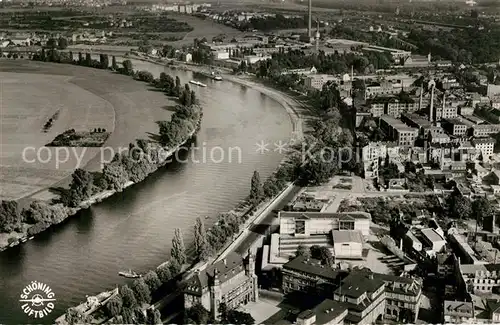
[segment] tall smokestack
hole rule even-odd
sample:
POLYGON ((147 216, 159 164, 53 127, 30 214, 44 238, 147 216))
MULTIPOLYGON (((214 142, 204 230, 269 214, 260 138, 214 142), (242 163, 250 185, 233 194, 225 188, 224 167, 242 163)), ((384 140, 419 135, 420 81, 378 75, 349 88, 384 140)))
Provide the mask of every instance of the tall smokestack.
POLYGON ((309 40, 312 36, 312 0, 309 0, 308 3, 308 34, 309 40))
POLYGON ((422 109, 423 99, 423 85, 421 85, 420 90, 419 106, 419 111, 423 110, 422 109))
POLYGON ((434 101, 434 86, 432 86, 431 91, 431 99, 430 104, 429 121, 432 122, 433 122, 433 117, 434 101))

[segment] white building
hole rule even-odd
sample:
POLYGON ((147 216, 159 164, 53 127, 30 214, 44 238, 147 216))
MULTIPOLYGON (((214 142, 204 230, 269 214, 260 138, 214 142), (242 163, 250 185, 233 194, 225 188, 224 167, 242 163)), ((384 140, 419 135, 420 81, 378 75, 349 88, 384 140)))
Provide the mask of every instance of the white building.
POLYGON ((278 215, 280 222, 280 234, 292 235, 297 237, 304 236, 308 236, 316 234, 328 234, 332 230, 359 230, 363 236, 368 236, 371 216, 367 213, 360 212, 338 213, 316 212, 293 212, 281 211, 278 215))
POLYGON ((441 251, 446 244, 446 240, 438 233, 435 230, 431 228, 421 229, 422 237, 423 241, 429 246, 431 251, 436 253, 441 251))
POLYGON ((307 89, 314 89, 321 90, 323 87, 323 85, 330 81, 334 81, 337 82, 338 78, 332 75, 324 74, 315 74, 307 76, 304 80, 304 84, 307 89))
POLYGON ((363 237, 360 231, 353 230, 355 231, 332 230, 332 235, 334 250, 334 254, 335 258, 358 259, 362 259, 363 237))
POLYGON ((492 138, 479 138, 477 139, 473 139, 472 141, 472 145, 473 143, 475 149, 481 153, 484 159, 486 159, 493 155, 494 150, 495 140, 492 138))
POLYGON ((250 56, 245 56, 244 59, 245 59, 247 64, 252 64, 256 63, 260 61, 264 61, 273 58, 269 55, 264 55, 260 56, 254 55, 248 55, 250 56))

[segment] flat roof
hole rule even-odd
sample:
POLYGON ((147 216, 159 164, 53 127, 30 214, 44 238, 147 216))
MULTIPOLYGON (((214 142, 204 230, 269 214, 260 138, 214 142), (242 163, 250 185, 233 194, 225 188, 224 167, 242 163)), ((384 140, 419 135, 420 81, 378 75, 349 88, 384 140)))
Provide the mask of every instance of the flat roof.
POLYGON ((423 236, 425 236, 429 241, 434 242, 442 241, 444 240, 434 229, 430 228, 426 228, 421 230, 423 236))
POLYGON ((302 256, 299 256, 283 265, 283 270, 289 269, 295 271, 303 272, 325 278, 336 282, 340 275, 341 276, 346 273, 346 271, 336 270, 326 265, 322 265, 320 261, 310 258, 306 258, 302 256))
POLYGON ((359 211, 353 212, 336 213, 322 212, 305 212, 279 211, 279 218, 292 218, 315 219, 339 219, 344 220, 367 219, 371 219, 371 215, 368 213, 359 211))
POLYGON ((363 242, 363 238, 361 232, 356 230, 332 230, 332 235, 334 243, 339 243, 354 242, 362 244, 363 242))
POLYGON ((381 118, 383 120, 388 124, 395 129, 399 131, 416 131, 419 129, 411 127, 410 127, 399 120, 392 117, 393 116, 386 115, 382 115, 381 118))

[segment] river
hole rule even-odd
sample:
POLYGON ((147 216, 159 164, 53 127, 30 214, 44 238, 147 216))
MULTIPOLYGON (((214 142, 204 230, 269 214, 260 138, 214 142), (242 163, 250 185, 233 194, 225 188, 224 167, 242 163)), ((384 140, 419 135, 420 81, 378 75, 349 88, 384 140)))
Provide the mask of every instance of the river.
MULTIPOLYGON (((273 151, 275 142, 288 140, 292 132, 291 121, 284 109, 275 101, 254 90, 225 81, 219 82, 201 78, 209 87, 203 88, 192 85, 199 98, 204 109, 204 116, 200 131, 196 139, 199 150, 184 153, 180 158, 189 157, 186 162, 174 162, 156 172, 145 180, 86 210, 41 234, 33 240, 0 253, 0 323, 7 324, 34 323, 51 323, 70 306, 78 304, 85 300, 86 295, 92 295, 129 281, 118 276, 118 271, 129 268, 141 272, 154 268, 168 258, 174 229, 181 227, 186 245, 192 241, 194 220, 198 217, 207 216, 207 228, 219 213, 231 209, 248 194, 253 171, 258 170, 264 180, 277 166, 284 155, 273 151), (51 287, 56 299, 54 311, 41 320, 29 317, 21 310, 20 293, 31 281, 40 281, 51 287), (265 154, 256 152, 256 142, 264 141, 271 144, 265 154), (225 157, 220 163, 222 151, 225 157)), ((183 83, 193 79, 193 73, 179 70, 168 70, 152 63, 133 61, 134 69, 151 71, 157 78, 162 70, 180 78, 183 83)))

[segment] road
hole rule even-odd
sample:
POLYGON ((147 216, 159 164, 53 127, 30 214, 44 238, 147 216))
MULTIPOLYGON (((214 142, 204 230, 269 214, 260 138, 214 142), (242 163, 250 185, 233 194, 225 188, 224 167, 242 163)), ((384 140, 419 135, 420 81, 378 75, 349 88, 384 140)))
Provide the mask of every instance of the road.
POLYGON ((290 193, 286 196, 279 202, 274 210, 270 212, 257 224, 252 223, 249 227, 249 230, 246 236, 240 244, 236 247, 234 251, 244 256, 248 250, 252 245, 260 236, 264 236, 270 228, 277 217, 277 212, 283 209, 286 205, 286 204, 292 200, 294 196, 298 194, 301 189, 302 188, 298 186, 294 186, 290 193))

